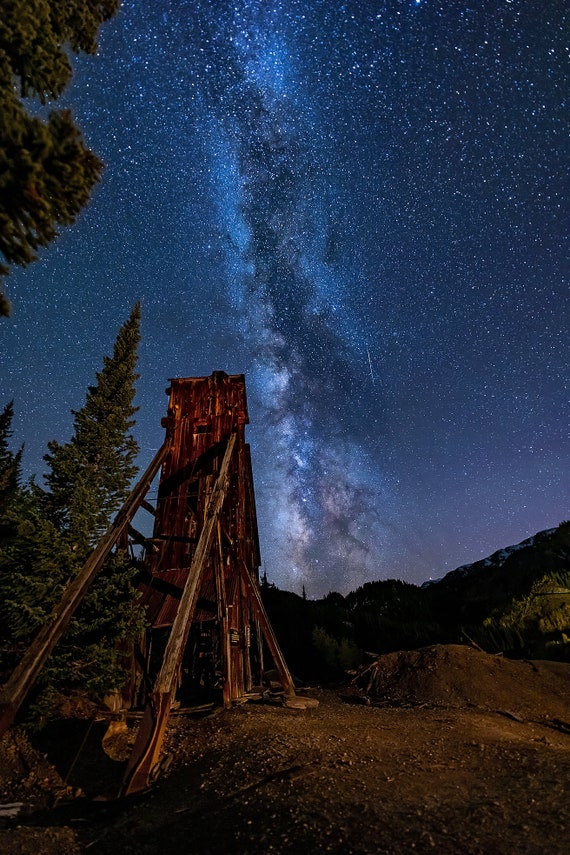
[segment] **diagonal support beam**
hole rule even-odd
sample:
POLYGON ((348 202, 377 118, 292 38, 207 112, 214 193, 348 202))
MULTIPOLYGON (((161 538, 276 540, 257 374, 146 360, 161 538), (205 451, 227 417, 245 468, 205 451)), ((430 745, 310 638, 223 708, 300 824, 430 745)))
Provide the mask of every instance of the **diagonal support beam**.
POLYGON ((185 586, 167 644, 161 668, 151 697, 146 706, 122 786, 121 795, 126 795, 143 790, 150 784, 154 770, 158 764, 165 733, 170 714, 171 703, 177 687, 182 660, 198 598, 200 583, 205 563, 212 546, 214 532, 227 490, 227 476, 236 440, 236 434, 232 433, 229 438, 220 469, 205 516, 205 520, 191 564, 185 586))
POLYGON ((170 442, 166 441, 161 447, 119 511, 107 532, 87 560, 79 572, 68 585, 60 602, 56 605, 48 622, 42 628, 5 685, 0 692, 0 736, 10 727, 21 705, 37 678, 44 664, 58 642, 94 580, 99 575, 111 550, 132 519, 149 489, 152 481, 170 451, 170 442))
POLYGON ((249 571, 243 561, 238 562, 241 576, 252 605, 275 665, 285 696, 290 698, 295 696, 294 682, 288 669, 267 614, 257 585, 253 582, 249 571))

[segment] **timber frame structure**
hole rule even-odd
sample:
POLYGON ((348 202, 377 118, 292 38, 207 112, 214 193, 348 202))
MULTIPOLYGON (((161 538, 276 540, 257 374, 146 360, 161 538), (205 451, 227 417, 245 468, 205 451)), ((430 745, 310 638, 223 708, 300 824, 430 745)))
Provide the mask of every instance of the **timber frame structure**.
POLYGON ((9 727, 31 686, 115 544, 126 541, 129 536, 146 547, 140 586, 141 598, 149 616, 150 628, 136 656, 138 677, 131 689, 131 701, 145 708, 121 790, 121 796, 145 789, 155 776, 171 708, 192 696, 217 698, 227 707, 244 698, 263 681, 263 638, 272 657, 286 700, 295 698, 294 685, 262 603, 259 587, 260 558, 250 453, 244 434, 248 418, 244 376, 218 371, 207 377, 170 380, 165 441, 107 532, 72 583, 0 693, 0 735, 9 727), (144 508, 154 516, 153 537, 145 538, 130 525, 138 508, 144 508), (156 507, 144 497, 161 468, 156 507))

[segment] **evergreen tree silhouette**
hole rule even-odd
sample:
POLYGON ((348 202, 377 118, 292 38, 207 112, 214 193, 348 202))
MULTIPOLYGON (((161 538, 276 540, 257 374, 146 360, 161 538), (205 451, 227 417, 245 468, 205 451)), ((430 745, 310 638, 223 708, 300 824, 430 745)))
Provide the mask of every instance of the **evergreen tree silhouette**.
MULTIPOLYGON (((28 109, 22 98, 36 98, 42 105, 55 100, 68 85, 72 74, 68 51, 94 53, 97 47, 96 38, 100 25, 117 11, 119 0, 66 0, 56 3, 45 0, 8 0, 3 2, 0 24, 0 277, 9 274, 11 264, 26 265, 37 258, 37 249, 50 243, 57 235, 60 227, 72 224, 89 199, 92 188, 99 179, 102 167, 100 160, 86 147, 69 111, 53 111, 45 121, 34 115, 35 105, 28 109)), ((8 316, 11 305, 0 290, 0 315, 8 316)))
POLYGON ((68 443, 61 444, 55 440, 48 443, 49 452, 44 458, 50 466, 45 478, 49 492, 45 498, 49 516, 80 558, 84 559, 108 527, 112 517, 127 497, 131 482, 136 472, 135 459, 139 448, 131 432, 138 407, 133 406, 135 392, 137 350, 140 339, 140 304, 137 304, 118 333, 112 357, 104 357, 102 370, 96 374, 97 384, 88 387, 85 404, 81 410, 74 412, 74 434, 68 443))
MULTIPOLYGON (((134 422, 135 371, 140 333, 140 305, 136 305, 118 333, 111 357, 105 357, 95 385, 88 387, 84 408, 74 412, 74 432, 68 443, 49 442, 47 492, 33 483, 17 490, 15 499, 11 502, 4 518, 13 536, 0 542, 0 672, 9 673, 49 615, 71 579, 75 575, 128 494, 136 469, 134 461, 139 448, 131 432, 134 422)), ((140 635, 146 618, 137 605, 133 579, 136 571, 127 555, 117 548, 90 589, 38 679, 34 717, 36 722, 53 711, 60 697, 74 691, 99 697, 124 683, 124 645, 140 635)), ((12 409, 10 404, 0 418, 0 477, 20 460, 7 447, 12 409)))
POLYGON ((0 415, 0 525, 9 505, 19 486, 21 460, 23 449, 23 446, 14 454, 10 449, 9 443, 12 435, 13 401, 10 401, 0 415))

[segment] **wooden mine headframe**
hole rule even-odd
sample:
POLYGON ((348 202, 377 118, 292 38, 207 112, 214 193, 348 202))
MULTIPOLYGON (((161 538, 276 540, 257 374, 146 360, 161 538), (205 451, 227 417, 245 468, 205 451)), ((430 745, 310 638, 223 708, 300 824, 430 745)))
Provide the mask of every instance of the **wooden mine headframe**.
POLYGON ((264 638, 286 697, 295 696, 294 685, 264 609, 259 590, 259 549, 250 452, 244 436, 248 418, 244 376, 217 372, 208 377, 170 380, 165 442, 132 492, 103 539, 66 590, 63 597, 2 690, 0 698, 0 735, 12 722, 16 712, 114 545, 129 532, 146 546, 141 586, 142 600, 148 611, 151 628, 138 660, 144 661, 143 717, 123 784, 122 795, 146 788, 158 764, 168 718, 178 692, 217 691, 225 707, 248 695, 254 685, 262 683, 264 638), (154 515, 153 537, 144 539, 129 525, 140 506, 154 515), (145 498, 153 479, 162 468, 155 508, 145 498))
POLYGON ((178 689, 188 694, 202 685, 210 690, 219 685, 225 707, 248 694, 255 684, 261 685, 263 666, 262 636, 267 643, 286 695, 294 695, 293 683, 265 612, 259 592, 259 548, 250 453, 244 434, 248 419, 244 376, 215 372, 209 377, 171 380, 167 418, 163 421, 171 451, 162 466, 152 537, 141 592, 152 624, 150 643, 146 651, 147 666, 152 671, 153 658, 161 663, 150 693, 123 786, 125 795, 145 787, 158 761, 168 715, 178 689))
MULTIPOLYGON (((246 590, 249 580, 257 591, 260 559, 250 451, 244 435, 248 418, 244 377, 215 372, 211 377, 172 380, 167 392, 170 397, 167 417, 163 420, 171 450, 162 468, 155 511, 153 537, 147 545, 144 577, 141 587, 154 636, 147 657, 149 661, 166 630, 174 624, 183 592, 202 537, 210 539, 210 545, 196 558, 200 565, 190 625, 202 628, 202 640, 195 638, 204 671, 214 666, 220 670, 222 697, 226 706, 252 688, 252 660, 263 656, 255 653, 256 642, 261 640, 258 629, 259 622, 250 591, 246 590), (204 534, 207 523, 213 528, 204 534)), ((201 672, 200 683, 210 684, 213 677, 201 672)))

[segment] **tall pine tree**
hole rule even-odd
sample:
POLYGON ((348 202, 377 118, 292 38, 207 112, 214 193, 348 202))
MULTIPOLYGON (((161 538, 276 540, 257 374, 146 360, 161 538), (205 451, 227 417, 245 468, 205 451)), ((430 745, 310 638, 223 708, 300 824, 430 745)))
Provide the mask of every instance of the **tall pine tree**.
POLYGON ((136 469, 134 462, 139 448, 130 431, 134 424, 134 416, 138 408, 133 405, 135 392, 137 349, 140 338, 140 305, 136 304, 127 322, 120 329, 115 343, 112 357, 105 357, 102 370, 96 375, 97 384, 88 388, 85 404, 81 410, 74 412, 74 433, 69 443, 61 444, 54 440, 48 444, 49 452, 45 457, 50 467, 45 479, 49 492, 45 497, 50 517, 80 558, 84 559, 107 528, 113 514, 125 500, 136 469))
MULTIPOLYGON (((32 113, 21 99, 35 97, 43 104, 57 99, 72 78, 68 51, 94 53, 99 26, 114 15, 120 0, 16 0, 3 0, 0 21, 0 276, 8 274, 10 264, 26 265, 35 259, 38 247, 45 246, 56 237, 60 226, 70 225, 87 202, 102 169, 102 163, 85 145, 69 111, 52 112, 45 122, 32 113)), ((0 290, 0 315, 9 315, 10 306, 0 290)))
MULTIPOLYGON (((16 535, 0 547, 0 672, 12 668, 41 625, 50 619, 51 610, 58 601, 69 579, 75 575, 128 494, 136 469, 134 461, 139 448, 131 432, 134 422, 137 349, 140 338, 140 307, 138 303, 117 334, 112 357, 105 357, 95 385, 88 387, 85 406, 74 414, 74 433, 68 443, 49 442, 49 471, 45 478, 48 492, 32 484, 18 491, 18 500, 12 503, 8 519, 16 535)), ((137 606, 133 579, 135 571, 127 556, 117 549, 95 581, 40 676, 35 710, 50 712, 58 697, 76 691, 99 697, 124 683, 121 645, 137 637, 144 626, 144 614, 137 606)), ((3 447, 0 433, 0 458, 3 447)))
POLYGON ((2 521, 19 487, 20 467, 23 448, 15 453, 10 450, 10 440, 12 435, 13 401, 10 401, 0 415, 0 530, 1 532, 2 521))

